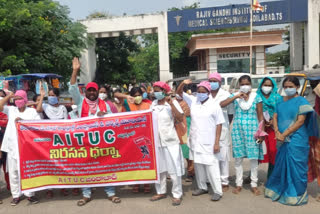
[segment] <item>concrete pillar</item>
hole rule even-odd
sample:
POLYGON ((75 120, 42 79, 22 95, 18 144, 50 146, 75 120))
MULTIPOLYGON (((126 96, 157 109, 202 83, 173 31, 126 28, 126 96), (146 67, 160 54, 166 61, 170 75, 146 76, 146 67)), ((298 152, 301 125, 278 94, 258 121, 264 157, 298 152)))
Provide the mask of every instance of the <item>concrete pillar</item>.
POLYGON ((218 72, 217 59, 217 49, 209 49, 209 58, 207 66, 208 73, 211 73, 218 72))
POLYGON ((299 71, 303 69, 303 38, 302 23, 292 23, 290 26, 290 67, 292 71, 299 71))
POLYGON ((96 59, 95 46, 91 46, 86 50, 84 50, 80 59, 81 67, 80 83, 82 83, 86 84, 89 82, 93 81, 95 77, 96 67, 96 59))
POLYGON ((173 78, 173 75, 171 71, 170 73, 170 68, 169 51, 168 32, 167 13, 164 13, 164 18, 162 24, 161 22, 158 28, 158 35, 159 55, 159 76, 161 81, 166 81, 173 78))
POLYGON ((307 64, 310 70, 315 64, 320 64, 320 40, 319 33, 320 35, 319 28, 319 21, 320 7, 319 0, 309 0, 308 3, 308 60, 307 64))
MULTIPOLYGON (((266 62, 265 51, 265 47, 263 46, 257 46, 255 47, 255 51, 256 55, 255 53, 256 65, 256 74, 265 74, 266 72, 266 62)), ((253 57, 254 59, 254 55, 253 53, 253 57)))
MULTIPOLYGON (((308 46, 309 48, 308 39, 308 23, 306 23, 308 22, 304 23, 304 57, 303 70, 307 70, 308 69, 308 65, 307 64, 309 59, 308 56, 309 52, 308 54, 308 46)), ((291 57, 290 60, 292 60, 291 57)))

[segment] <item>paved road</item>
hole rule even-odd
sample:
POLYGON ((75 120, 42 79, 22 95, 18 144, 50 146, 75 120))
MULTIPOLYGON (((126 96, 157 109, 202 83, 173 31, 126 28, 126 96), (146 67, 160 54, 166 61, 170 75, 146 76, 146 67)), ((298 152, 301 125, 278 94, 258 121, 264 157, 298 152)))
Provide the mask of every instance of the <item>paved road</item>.
MULTIPOLYGON (((219 202, 211 202, 209 194, 196 197, 191 196, 192 189, 195 187, 195 184, 183 182, 184 195, 182 204, 178 207, 171 206, 171 198, 169 197, 163 200, 156 202, 150 202, 149 199, 153 194, 136 194, 132 193, 130 187, 118 187, 117 192, 122 199, 122 204, 113 204, 107 200, 102 188, 96 190, 93 195, 93 200, 84 207, 77 207, 76 203, 80 196, 60 196, 59 191, 55 191, 55 197, 49 200, 45 198, 45 191, 36 193, 41 200, 39 204, 33 205, 29 204, 26 198, 15 207, 10 206, 11 197, 9 192, 4 189, 3 177, 0 178, 1 188, 0 196, 3 200, 3 204, 0 207, 0 214, 20 213, 27 214, 43 214, 50 213, 61 214, 59 213, 77 214, 88 213, 93 214, 97 213, 120 214, 161 214, 165 213, 186 214, 201 214, 208 213, 213 214, 217 213, 258 214, 266 214, 270 213, 275 214, 320 214, 320 202, 315 201, 315 195, 320 191, 315 182, 308 186, 309 196, 309 202, 307 205, 296 207, 285 206, 260 196, 256 197, 251 194, 249 185, 245 186, 240 195, 235 195, 228 191, 219 202)), ((260 184, 259 189, 263 192, 263 186, 266 176, 266 164, 259 166, 259 174, 260 184)), ((235 181, 233 166, 233 162, 230 169, 231 175, 231 185, 235 186, 234 179, 235 181)), ((248 175, 249 165, 248 161, 245 161, 245 175, 248 175)))

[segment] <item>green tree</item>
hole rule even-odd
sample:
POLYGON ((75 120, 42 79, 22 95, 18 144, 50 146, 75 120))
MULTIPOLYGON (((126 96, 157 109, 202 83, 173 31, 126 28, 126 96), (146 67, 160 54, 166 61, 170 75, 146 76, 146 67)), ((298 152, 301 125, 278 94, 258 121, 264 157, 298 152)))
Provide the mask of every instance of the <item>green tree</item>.
POLYGON ((84 26, 77 22, 73 22, 68 16, 69 12, 67 7, 62 6, 57 2, 50 0, 0 0, 0 72, 3 74, 8 74, 35 73, 39 72, 44 73, 56 73, 68 77, 71 71, 71 61, 74 56, 80 56, 81 52, 87 45, 88 40, 85 35, 86 30, 84 26))
POLYGON ((287 27, 288 32, 285 32, 284 37, 285 44, 289 45, 287 46, 289 47, 285 50, 280 51, 275 53, 267 53, 266 57, 268 65, 279 66, 285 66, 287 69, 290 65, 290 37, 289 28, 287 27))
POLYGON ((132 37, 125 36, 125 35, 122 31, 118 37, 110 38, 102 38, 96 39, 96 52, 98 56, 96 76, 96 80, 98 83, 121 84, 125 83, 132 82, 135 78, 132 71, 132 65, 129 61, 129 56, 138 50, 138 45, 134 42, 132 37))

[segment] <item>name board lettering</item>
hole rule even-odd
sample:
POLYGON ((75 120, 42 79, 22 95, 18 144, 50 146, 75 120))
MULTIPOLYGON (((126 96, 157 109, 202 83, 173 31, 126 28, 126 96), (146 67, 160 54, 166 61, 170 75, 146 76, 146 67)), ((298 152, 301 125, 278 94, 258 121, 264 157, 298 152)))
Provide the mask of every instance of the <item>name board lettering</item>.
MULTIPOLYGON (((232 5, 220 7, 205 8, 174 11, 168 12, 168 31, 172 32, 191 31, 198 30, 217 29, 250 26, 250 5, 246 4, 240 4, 238 5, 232 5)), ((294 4, 298 2, 291 0, 281 0, 283 1, 261 2, 261 6, 263 7, 262 11, 253 11, 253 25, 264 25, 281 24, 298 21, 308 21, 308 4, 307 0, 299 0, 299 4, 294 4)))

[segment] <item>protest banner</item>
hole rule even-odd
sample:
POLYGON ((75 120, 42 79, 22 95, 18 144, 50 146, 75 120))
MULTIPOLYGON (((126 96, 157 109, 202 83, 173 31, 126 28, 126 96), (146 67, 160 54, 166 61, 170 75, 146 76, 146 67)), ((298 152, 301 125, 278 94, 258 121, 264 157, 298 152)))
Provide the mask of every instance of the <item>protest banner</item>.
POLYGON ((63 188, 90 187, 147 183, 154 183, 158 181, 156 147, 158 139, 156 121, 155 117, 151 110, 138 112, 122 113, 101 117, 76 119, 74 120, 61 120, 21 121, 17 123, 17 127, 19 146, 19 164, 21 179, 21 192, 28 192, 51 188, 63 188))

